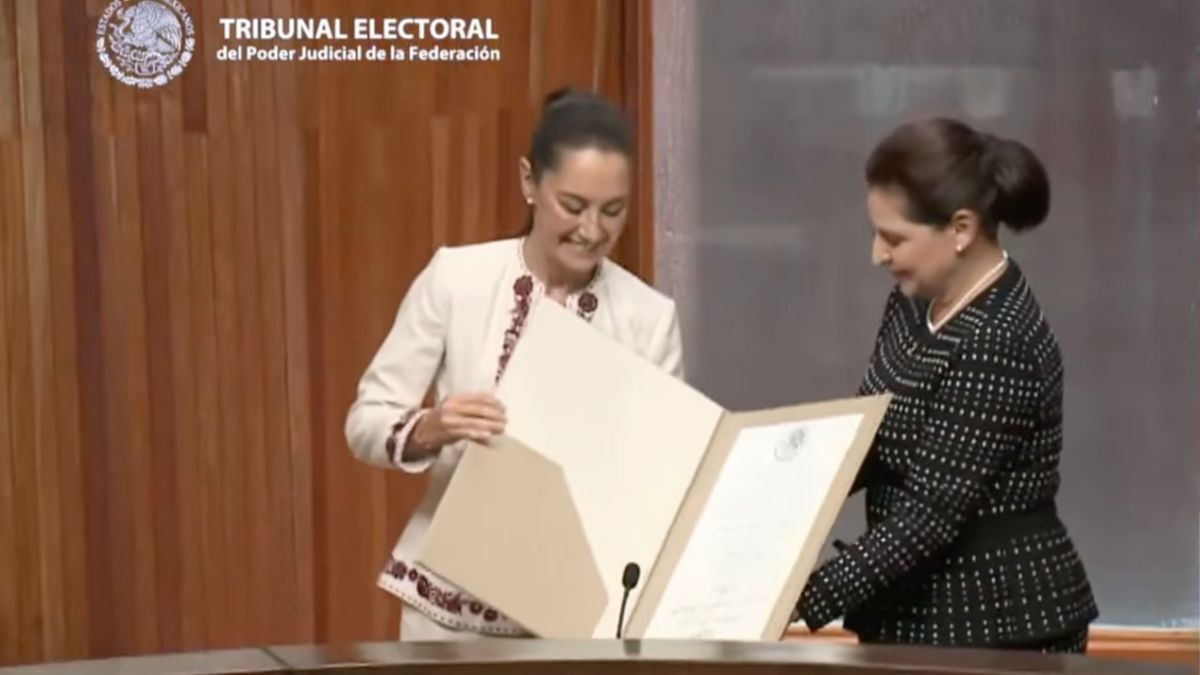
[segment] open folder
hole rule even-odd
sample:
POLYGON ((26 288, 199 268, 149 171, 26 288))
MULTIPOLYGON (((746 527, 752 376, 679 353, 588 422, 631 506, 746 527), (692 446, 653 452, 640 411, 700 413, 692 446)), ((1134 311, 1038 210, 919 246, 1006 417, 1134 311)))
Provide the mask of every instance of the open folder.
POLYGON ((891 396, 864 397, 733 414, 551 301, 535 304, 496 393, 507 409, 507 433, 486 446, 469 447, 442 497, 417 562, 494 607, 536 635, 548 638, 614 637, 623 595, 622 572, 631 561, 640 567, 643 581, 629 594, 625 638, 779 639, 874 436, 891 396))

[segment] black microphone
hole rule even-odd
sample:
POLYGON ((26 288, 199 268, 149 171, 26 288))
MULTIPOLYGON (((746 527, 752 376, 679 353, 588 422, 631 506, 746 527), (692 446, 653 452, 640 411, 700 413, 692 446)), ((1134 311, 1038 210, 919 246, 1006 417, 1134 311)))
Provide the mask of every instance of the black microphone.
POLYGON ((620 607, 616 635, 617 639, 622 638, 623 623, 627 600, 631 591, 637 586, 640 576, 640 568, 636 563, 630 562, 624 568, 622 580, 624 591, 620 607))

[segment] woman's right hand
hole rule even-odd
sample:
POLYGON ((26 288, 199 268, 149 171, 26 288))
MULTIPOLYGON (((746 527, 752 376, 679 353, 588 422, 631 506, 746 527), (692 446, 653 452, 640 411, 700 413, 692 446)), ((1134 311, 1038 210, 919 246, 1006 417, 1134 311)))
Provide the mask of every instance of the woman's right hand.
POLYGON ((485 442, 493 436, 503 433, 506 422, 505 410, 502 403, 489 393, 463 393, 449 396, 418 421, 409 438, 410 443, 426 450, 425 454, 433 454, 443 446, 462 440, 485 442))

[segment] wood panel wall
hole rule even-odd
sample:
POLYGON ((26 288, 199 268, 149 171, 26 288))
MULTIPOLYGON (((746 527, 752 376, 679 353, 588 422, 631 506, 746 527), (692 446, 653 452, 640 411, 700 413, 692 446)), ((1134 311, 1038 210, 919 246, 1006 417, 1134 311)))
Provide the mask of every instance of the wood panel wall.
MULTIPOLYGON (((0 0, 0 588, 0 664, 272 643, 388 639, 397 634, 398 604, 374 586, 374 578, 424 486, 421 480, 356 464, 345 447, 341 428, 358 376, 387 330, 403 292, 435 246, 514 234, 524 219, 516 169, 546 92, 564 84, 596 88, 648 119, 647 9, 638 0, 183 0, 197 26, 197 57, 179 79, 160 89, 136 91, 103 72, 95 53, 95 25, 108 0, 0 0), (232 63, 216 61, 222 16, 490 16, 501 38, 498 63, 232 63)), ((647 279, 653 257, 649 199, 641 199, 617 258, 647 279)), ((641 159, 641 196, 651 195, 648 152, 641 159)))

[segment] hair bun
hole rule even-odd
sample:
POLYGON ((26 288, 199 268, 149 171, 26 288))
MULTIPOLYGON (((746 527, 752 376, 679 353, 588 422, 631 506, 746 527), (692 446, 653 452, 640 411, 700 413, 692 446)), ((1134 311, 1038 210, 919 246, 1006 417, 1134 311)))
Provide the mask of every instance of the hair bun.
POLYGON ((543 110, 550 108, 553 105, 563 100, 575 98, 582 92, 574 87, 567 85, 552 91, 543 98, 543 110))
POLYGON ((988 160, 986 164, 996 188, 996 195, 991 212, 995 219, 1014 231, 1022 231, 1032 229, 1042 223, 1047 216, 1050 208, 1050 190, 1048 176, 1042 164, 1030 149, 1020 142, 988 135, 984 139, 984 152, 988 160))
POLYGON ((1029 148, 1020 143, 975 130, 963 122, 952 118, 936 117, 916 120, 897 127, 875 146, 866 164, 865 175, 870 187, 895 187, 903 192, 907 200, 906 217, 915 222, 941 227, 950 222, 959 209, 973 210, 993 234, 1001 224, 1015 231, 1031 230, 1047 217, 1050 204, 1050 187, 1046 171, 1040 161, 1029 148))

